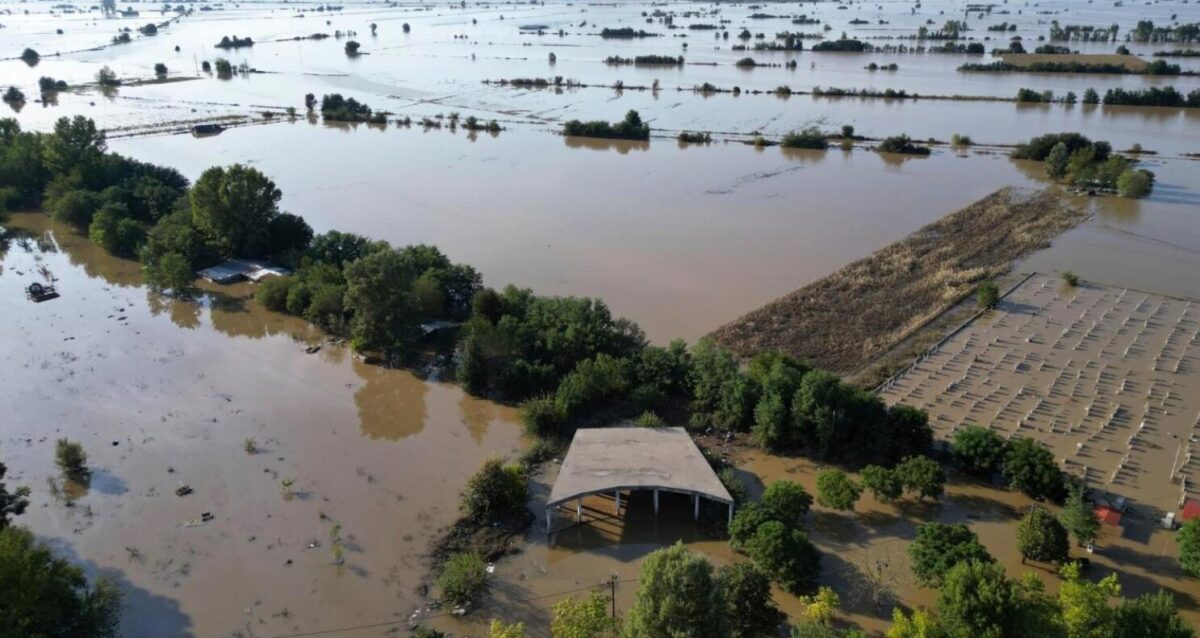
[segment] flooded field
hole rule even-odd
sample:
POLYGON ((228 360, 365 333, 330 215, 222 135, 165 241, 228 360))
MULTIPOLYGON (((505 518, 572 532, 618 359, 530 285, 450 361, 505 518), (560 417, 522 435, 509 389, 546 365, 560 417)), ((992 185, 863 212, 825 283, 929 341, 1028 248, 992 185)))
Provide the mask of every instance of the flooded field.
POLYGON ((0 292, 4 299, 6 336, 0 344, 0 382, 5 387, 0 452, 10 470, 7 480, 33 488, 31 508, 20 520, 89 570, 114 573, 129 594, 122 625, 125 636, 263 636, 330 624, 352 624, 365 616, 381 621, 403 619, 425 601, 416 590, 428 567, 425 558, 432 535, 457 517, 458 494, 470 473, 489 455, 513 455, 523 446, 513 410, 465 396, 457 387, 419 380, 410 373, 364 365, 343 348, 326 344, 315 354, 305 354, 306 345, 323 342, 312 328, 244 301, 245 290, 225 289, 199 304, 157 297, 141 287, 137 264, 109 258, 85 240, 36 216, 17 216, 16 225, 33 233, 28 240, 11 242, 3 259, 0 292), (54 498, 46 483, 54 475, 54 441, 62 436, 81 442, 95 471, 90 489, 69 501, 54 498), (61 298, 39 304, 24 303, 22 286, 41 264, 58 276, 61 298), (346 564, 335 565, 331 552, 331 529, 339 524, 346 564), (253 439, 257 453, 246 452, 246 440, 253 439), (193 493, 175 495, 186 484, 193 493))
MULTIPOLYGON (((1009 159, 1007 146, 1046 132, 1077 131, 1123 150, 1140 144, 1157 183, 1147 199, 1075 198, 1092 216, 1016 266, 1021 272, 1073 270, 1095 284, 1064 293, 1052 273, 1026 284, 1013 300, 1039 308, 1038 322, 1078 323, 1076 337, 1102 316, 1127 322, 1069 352, 1061 370, 1148 375, 1151 350, 1121 354, 1139 326, 1165 340, 1170 321, 1192 322, 1197 308, 1173 297, 1200 299, 1200 161, 1200 109, 1011 103, 1019 89, 1083 92, 1172 86, 1184 94, 1200 88, 1200 75, 961 73, 957 66, 991 56, 925 52, 813 53, 813 44, 847 35, 881 47, 940 47, 941 39, 916 40, 917 29, 966 19, 968 41, 1001 48, 1018 35, 1032 51, 1052 23, 1120 26, 1115 41, 1067 43, 1073 50, 1110 54, 1122 43, 1140 57, 1197 44, 1124 42, 1138 20, 1197 22, 1200 10, 1190 2, 1001 4, 984 14, 964 12, 964 2, 909 3, 470 3, 440 6, 409 3, 213 3, 178 12, 122 2, 107 16, 97 6, 0 1, 0 90, 16 85, 28 100, 0 106, 25 129, 47 131, 62 116, 86 115, 107 131, 112 151, 176 168, 193 181, 209 166, 242 162, 264 171, 284 192, 281 208, 300 215, 318 232, 337 228, 398 244, 429 243, 481 271, 488 286, 515 284, 546 294, 594 295, 643 327, 652 341, 690 340, 846 265, 1002 187, 1046 187, 1043 164, 1009 159), (746 145, 758 133, 772 139, 810 125, 875 138, 901 133, 939 140, 928 158, 881 154, 864 138, 848 150, 808 151, 746 145), (557 134, 569 118, 617 120, 632 108, 653 128, 649 143, 563 137, 557 134), (387 125, 325 123, 304 109, 304 96, 337 92, 389 113, 387 125), (988 100, 779 97, 777 87, 833 87, 988 100), (606 57, 685 56, 681 67, 610 65, 606 57), (804 51, 753 51, 784 31, 803 33, 804 51), (451 113, 499 122, 497 134, 449 128, 451 113), (713 132, 714 144, 686 146, 674 140, 682 130, 713 132), (198 121, 228 124, 221 135, 197 138, 186 133, 198 121), (603 28, 646 30, 652 38, 602 39, 603 28), (494 81, 546 77, 552 87, 529 90, 494 81), (235 66, 225 80, 201 67, 221 57, 235 66), (253 38, 253 46, 224 50, 213 45, 231 35, 253 38), (107 65, 122 85, 98 88, 95 74, 107 65), (69 89, 41 95, 42 76, 65 81, 69 89), (969 135, 976 146, 947 145, 953 134, 969 135), (694 92, 705 83, 741 94, 694 92), (553 88, 555 76, 589 86, 553 88), (1157 318, 1134 301, 1168 308, 1157 318), (404 116, 442 126, 397 125, 404 116), (344 53, 349 39, 362 44, 359 56, 344 53), (36 62, 19 59, 25 47, 41 54, 36 62)), ((20 522, 89 570, 114 573, 129 594, 122 629, 127 636, 274 636, 374 624, 346 635, 391 635, 426 601, 427 551, 437 532, 455 519, 461 486, 484 458, 524 450, 515 409, 470 397, 455 386, 365 364, 302 321, 262 310, 248 285, 211 288, 196 303, 161 297, 142 287, 138 263, 116 259, 40 214, 18 214, 12 224, 25 233, 0 255, 0 293, 6 336, 0 340, 0 458, 11 468, 7 483, 33 487, 33 503, 20 522), (54 440, 63 435, 82 442, 97 472, 89 491, 52 492, 54 440), (43 305, 25 302, 22 290, 41 264, 57 275, 64 295, 43 305), (331 545, 340 535, 346 564, 335 565, 331 545)), ((615 577, 617 610, 629 609, 644 556, 679 539, 719 564, 737 560, 722 535, 692 523, 688 502, 666 498, 656 519, 647 494, 634 494, 624 518, 609 517, 613 502, 594 496, 584 503, 599 519, 547 538, 538 524, 528 531, 519 554, 498 563, 484 608, 462 620, 439 612, 433 625, 476 637, 491 616, 528 622, 531 636, 546 636, 551 603, 615 577)), ((1034 568, 1055 588, 1051 572, 1021 564, 1012 530, 1029 499, 954 476, 943 502, 884 504, 864 496, 854 516, 815 508, 809 528, 826 561, 824 581, 841 591, 847 619, 874 633, 886 628, 892 603, 875 604, 873 579, 886 581, 894 603, 930 605, 935 593, 912 584, 905 547, 922 521, 967 522, 1011 574, 1034 568)), ((1116 476, 1148 510, 1101 537, 1092 574, 1118 571, 1127 596, 1166 587, 1191 623, 1200 622, 1200 587, 1177 567, 1175 538, 1156 527, 1154 503, 1171 504, 1180 488, 1159 475, 1197 417, 1195 370, 1182 363, 1169 396, 1146 377, 1118 434, 1067 467, 1107 483, 1147 408, 1162 428, 1116 476)), ((813 491, 816 465, 737 447, 732 458, 757 495, 772 479, 793 478, 813 491)), ((1098 431, 1074 401, 1045 436, 1059 459, 1077 454, 1075 436, 1098 431)), ((1005 333, 1008 355, 1032 344, 1057 357, 1052 340, 1023 342, 1026 316, 1014 310, 977 327, 1005 333)), ((970 406, 941 405, 930 381, 922 393, 942 434, 963 421, 970 406)), ((539 519, 557 467, 551 462, 536 478, 530 504, 539 519)), ((975 416, 1014 431, 1025 405, 975 416)), ((777 590, 776 600, 793 618, 804 609, 796 598, 777 590)), ((1200 70, 1194 58, 1166 58, 1188 72, 1200 70)), ((1015 392, 1021 383, 992 380, 1015 392)))

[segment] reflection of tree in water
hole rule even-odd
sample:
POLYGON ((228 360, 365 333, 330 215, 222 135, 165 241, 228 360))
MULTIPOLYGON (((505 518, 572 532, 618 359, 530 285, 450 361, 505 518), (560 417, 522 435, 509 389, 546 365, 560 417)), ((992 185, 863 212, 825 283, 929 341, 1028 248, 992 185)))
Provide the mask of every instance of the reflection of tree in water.
POLYGON ((89 277, 101 279, 110 284, 121 287, 139 286, 142 282, 141 266, 138 262, 115 257, 109 254, 86 238, 60 224, 49 222, 50 227, 45 233, 46 242, 52 242, 66 254, 71 264, 82 268, 89 277))
POLYGON ((489 426, 493 421, 515 419, 515 409, 474 397, 462 390, 458 403, 458 407, 462 422, 466 427, 473 440, 477 444, 481 443, 489 426))
POLYGON ((197 328, 200 324, 200 315, 201 309, 200 305, 189 299, 181 299, 147 290, 147 304, 152 316, 158 316, 165 312, 169 313, 169 317, 174 324, 182 328, 190 330, 197 328))
POLYGON ((428 415, 426 397, 429 391, 428 384, 407 371, 366 364, 356 360, 352 365, 355 372, 365 383, 355 394, 354 398, 358 411, 362 433, 370 437, 396 440, 420 433, 424 428, 428 415))
POLYGON ((252 312, 246 298, 236 297, 219 292, 209 292, 202 297, 204 305, 208 306, 211 325, 216 330, 229 336, 238 336, 256 339, 262 338, 270 334, 267 326, 260 313, 252 312))

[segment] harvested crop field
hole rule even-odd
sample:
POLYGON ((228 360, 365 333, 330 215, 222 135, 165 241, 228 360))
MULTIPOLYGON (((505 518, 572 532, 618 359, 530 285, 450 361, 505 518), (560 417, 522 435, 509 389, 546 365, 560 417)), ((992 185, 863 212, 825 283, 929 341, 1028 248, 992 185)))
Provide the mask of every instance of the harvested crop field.
POLYGON ((1085 219, 1088 214, 1055 190, 1027 191, 1005 188, 920 229, 909 236, 717 329, 709 336, 744 357, 765 350, 782 351, 839 374, 854 372, 971 293, 979 281, 1005 273, 1016 259, 1047 245, 1051 239, 1085 219))
POLYGON ((1007 63, 1023 67, 1041 63, 1075 64, 1100 66, 1105 65, 1122 65, 1128 70, 1134 72, 1141 72, 1149 65, 1146 61, 1134 55, 1108 54, 1018 54, 1010 53, 1001 55, 1002 60, 1007 63))

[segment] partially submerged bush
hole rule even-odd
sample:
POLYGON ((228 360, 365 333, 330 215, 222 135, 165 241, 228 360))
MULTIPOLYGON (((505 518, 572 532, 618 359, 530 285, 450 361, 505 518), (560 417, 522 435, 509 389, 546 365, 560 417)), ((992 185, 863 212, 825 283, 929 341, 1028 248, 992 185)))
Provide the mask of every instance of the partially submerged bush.
POLYGON ((795 131, 784 135, 780 143, 782 147, 787 148, 814 149, 823 150, 828 147, 828 140, 826 135, 820 131, 817 127, 813 126, 804 129, 800 131, 795 131))
POLYGON ((485 461, 482 467, 468 482, 462 495, 461 509, 468 518, 481 523, 492 523, 510 516, 524 509, 528 496, 528 487, 525 469, 517 464, 504 464, 498 459, 493 458, 485 461))
POLYGON ((989 309, 995 308, 999 301, 1000 293, 998 286, 995 282, 989 280, 981 283, 977 290, 977 304, 980 308, 989 309))
POLYGON ((930 147, 915 145, 907 135, 901 134, 902 135, 893 136, 886 138, 880 143, 878 150, 882 152, 913 155, 929 155, 931 151, 930 147))
POLYGON ((579 120, 572 120, 565 123, 563 133, 568 136, 579 136, 612 139, 649 140, 650 127, 643 123, 637 111, 631 109, 622 121, 614 125, 604 121, 597 121, 583 122, 579 120))
POLYGON ((486 583, 486 566, 479 554, 472 552, 453 554, 446 562, 438 579, 438 584, 444 601, 452 605, 461 606, 469 604, 483 589, 486 583))
POLYGON ((55 451, 55 462, 65 477, 78 483, 85 483, 90 478, 91 472, 87 465, 87 455, 83 450, 81 444, 63 438, 57 440, 55 451))

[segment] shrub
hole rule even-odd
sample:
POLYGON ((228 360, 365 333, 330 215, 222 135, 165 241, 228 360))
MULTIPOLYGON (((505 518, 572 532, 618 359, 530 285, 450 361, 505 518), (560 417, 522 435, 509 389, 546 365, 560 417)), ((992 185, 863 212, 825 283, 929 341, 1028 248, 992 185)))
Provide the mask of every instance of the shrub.
POLYGON ((61 80, 55 80, 54 78, 47 76, 42 76, 39 80, 39 89, 44 93, 67 90, 68 86, 66 82, 61 80))
POLYGON ((1200 578, 1200 519, 1193 519, 1186 522, 1177 533, 1176 538, 1179 550, 1179 561, 1183 570, 1194 577, 1200 578))
POLYGON ((30 65, 35 64, 41 59, 39 53, 31 48, 25 48, 20 56, 23 61, 30 65))
MULTIPOLYGON (((725 607, 724 614, 730 624, 730 638, 759 638, 763 636, 775 635, 779 626, 787 618, 773 602, 769 575, 752 562, 739 562, 724 566, 719 570, 718 577, 724 591, 725 607)), ((604 638, 599 635, 592 634, 586 638, 604 638)))
POLYGON ((78 483, 86 483, 91 473, 87 465, 88 458, 81 445, 65 438, 56 440, 55 457, 55 462, 65 477, 78 483))
POLYGON ((1049 500, 1059 503, 1065 495, 1066 487, 1063 474, 1057 465, 1050 450, 1031 438, 1016 438, 1010 444, 1002 469, 1004 475, 1012 487, 1021 491, 1036 500, 1049 500))
POLYGON ((87 229, 91 223, 92 219, 99 207, 100 197, 93 191, 79 189, 68 191, 56 199, 51 206, 51 213, 54 219, 80 230, 87 229))
POLYGON ((224 58, 217 58, 214 63, 218 78, 225 79, 231 78, 233 74, 233 68, 230 62, 224 58))
POLYGON ((438 585, 442 593, 442 599, 454 606, 463 606, 472 602, 476 595, 482 591, 486 584, 486 574, 485 563, 478 553, 471 552, 454 554, 447 560, 438 579, 438 585))
POLYGON ((894 470, 877 465, 868 465, 860 472, 863 487, 870 490, 878 500, 886 502, 897 499, 902 495, 904 486, 894 470))
POLYGON ((168 70, 167 66, 163 63, 159 62, 154 65, 154 71, 156 75, 161 77, 168 75, 168 70))
POLYGON ((582 122, 578 120, 570 120, 564 124, 563 135, 615 139, 648 140, 650 130, 649 126, 643 123, 637 111, 630 109, 624 120, 614 125, 603 121, 582 122))
POLYGON ((938 498, 943 494, 946 477, 941 465, 929 458, 922 456, 914 456, 906 459, 895 468, 895 474, 906 490, 916 492, 920 498, 938 498))
POLYGON ((907 135, 901 134, 902 135, 892 136, 884 139, 879 146, 879 151, 884 152, 891 153, 915 155, 929 155, 932 150, 928 147, 915 145, 907 135))
POLYGON ((347 56, 355 56, 359 54, 360 44, 356 41, 350 40, 345 43, 344 49, 347 56))
POLYGON ((759 503, 748 503, 737 510, 732 521, 729 526, 730 545, 737 551, 746 551, 750 541, 761 525, 774 519, 773 514, 759 503))
POLYGON ((528 487, 526 473, 522 466, 514 464, 503 464, 498 458, 486 460, 478 472, 470 478, 462 494, 461 509, 468 518, 481 523, 494 523, 524 510, 528 496, 528 487))
POLYGON ((678 141, 682 143, 706 144, 711 143, 712 139, 710 133, 696 133, 684 131, 678 135, 678 141))
POLYGON ((748 495, 748 491, 745 484, 732 466, 727 466, 718 471, 717 474, 719 479, 730 494, 734 500, 735 504, 740 504, 746 502, 748 495))
POLYGON ((1078 275, 1071 271, 1064 271, 1061 275, 1063 281, 1067 286, 1076 287, 1080 284, 1080 279, 1078 275))
POLYGON ((785 134, 781 141, 781 146, 785 148, 818 149, 823 150, 828 147, 828 141, 826 135, 821 132, 816 126, 785 134))
POLYGON ((981 283, 977 290, 977 304, 980 308, 987 309, 993 309, 998 305, 1000 297, 1000 292, 998 287, 995 282, 988 280, 981 283))
POLYGON ((725 600, 720 583, 710 563, 702 556, 687 549, 679 542, 670 547, 658 550, 650 554, 642 565, 634 604, 628 612, 625 636, 645 638, 661 636, 728 636, 728 627, 725 615, 725 600))
POLYGON ((25 97, 24 93, 14 86, 10 86, 5 92, 3 96, 3 101, 7 103, 18 105, 25 102, 25 97))
POLYGON ((954 146, 969 146, 973 145, 973 141, 971 137, 956 133, 952 135, 951 142, 954 146))

